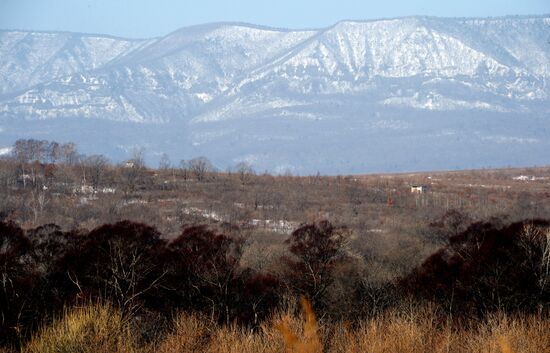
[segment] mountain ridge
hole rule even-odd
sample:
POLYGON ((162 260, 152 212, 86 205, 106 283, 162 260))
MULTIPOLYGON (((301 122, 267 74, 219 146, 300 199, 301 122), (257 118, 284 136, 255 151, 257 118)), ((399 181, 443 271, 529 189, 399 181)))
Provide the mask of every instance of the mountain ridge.
POLYGON ((69 34, 77 34, 102 37, 110 37, 114 39, 131 40, 143 40, 159 38, 184 29, 188 28, 213 25, 221 24, 222 25, 232 25, 257 28, 261 29, 287 31, 299 31, 320 30, 329 28, 343 22, 374 22, 390 20, 397 20, 415 18, 421 18, 447 20, 497 20, 508 19, 512 20, 517 19, 533 19, 546 18, 550 17, 550 13, 542 14, 529 14, 515 15, 464 17, 466 16, 445 16, 423 15, 413 15, 390 17, 384 17, 368 19, 358 19, 348 18, 339 20, 330 26, 295 28, 274 26, 258 24, 244 21, 218 21, 186 25, 169 32, 164 35, 148 37, 134 37, 96 32, 82 32, 66 30, 55 30, 11 28, 0 28, 0 32, 27 32, 32 33, 69 34))
MULTIPOLYGON (((375 140, 361 141, 373 133, 384 135, 390 144, 401 145, 403 137, 397 131, 406 131, 416 138, 434 139, 433 144, 449 143, 436 137, 443 131, 453 131, 464 140, 479 136, 474 142, 498 153, 495 141, 533 141, 537 161, 548 161, 540 151, 547 143, 525 123, 550 113, 550 15, 487 18, 445 18, 422 16, 360 21, 344 20, 325 28, 310 30, 280 29, 243 23, 223 22, 185 27, 161 37, 141 40, 57 32, 43 34, 0 31, 0 129, 0 144, 6 144, 18 136, 18 126, 42 126, 46 135, 55 137, 61 121, 79 122, 89 120, 100 126, 121 123, 126 127, 111 136, 117 138, 127 130, 135 130, 136 144, 146 145, 151 149, 152 159, 160 152, 173 151, 175 159, 203 154, 226 164, 247 161, 269 170, 290 169, 300 173, 316 171, 316 144, 324 145, 350 139, 352 154, 371 147, 375 140), (493 121, 486 133, 472 130, 457 117, 473 115, 482 121, 493 121), (298 155, 286 147, 303 140, 309 134, 320 140, 298 155), (160 132, 165 124, 169 138, 151 138, 134 123, 144 124, 160 132), (275 151, 269 151, 258 146, 266 141, 275 151), (215 144, 225 145, 227 151, 219 152, 215 144), (184 131, 179 138, 173 137, 174 131, 184 131), (355 136, 351 126, 364 134, 355 136), (502 121, 509 130, 502 132, 502 121), (508 115, 518 117, 515 123, 508 115)), ((342 171, 359 166, 380 165, 376 171, 384 171, 384 164, 369 157, 353 157, 342 171)), ((128 147, 108 142, 107 154, 118 159, 128 147)), ((465 155, 452 164, 489 166, 490 158, 470 163, 465 155)), ((62 134, 79 142, 88 138, 84 133, 68 131, 62 134)), ((402 160, 397 147, 388 151, 390 159, 402 160)), ((342 157, 327 151, 328 160, 342 157)), ((545 130, 550 122, 543 119, 541 130, 545 130)), ((429 162, 420 168, 433 169, 429 162)))

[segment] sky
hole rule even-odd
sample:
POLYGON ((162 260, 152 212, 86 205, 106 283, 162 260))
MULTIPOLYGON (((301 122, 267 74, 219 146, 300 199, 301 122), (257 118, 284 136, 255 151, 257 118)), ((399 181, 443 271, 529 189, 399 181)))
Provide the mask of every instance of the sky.
POLYGON ((136 0, 0 0, 0 29, 47 30, 108 34, 132 38, 140 38, 162 36, 182 27, 212 22, 229 21, 243 22, 274 27, 298 29, 327 27, 343 19, 362 20, 420 15, 448 17, 491 17, 509 15, 531 15, 550 14, 550 0, 466 0, 456 1, 434 0, 342 0, 335 1, 293 0, 272 0, 268 1, 254 0, 152 0, 148 1, 136 0))

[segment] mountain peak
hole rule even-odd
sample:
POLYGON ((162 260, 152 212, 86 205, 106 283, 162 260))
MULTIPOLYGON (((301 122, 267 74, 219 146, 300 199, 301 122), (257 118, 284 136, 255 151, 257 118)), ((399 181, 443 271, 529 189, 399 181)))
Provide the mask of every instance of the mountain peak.
MULTIPOLYGON (((428 169, 449 168, 453 155, 431 161, 419 150, 407 154, 407 159, 397 154, 397 148, 408 149, 413 137, 425 141, 419 146, 428 151, 440 145, 450 153, 466 140, 470 147, 491 150, 481 161, 504 160, 496 154, 504 146, 521 145, 518 159, 542 156, 542 147, 548 147, 542 135, 549 123, 544 121, 534 130, 527 122, 550 112, 550 73, 549 16, 531 16, 472 19, 415 16, 410 17, 361 21, 346 20, 324 29, 295 31, 240 23, 225 22, 186 27, 159 38, 144 40, 128 40, 112 37, 62 33, 0 32, 0 143, 37 130, 81 142, 89 138, 76 132, 81 124, 90 124, 90 135, 97 126, 104 126, 98 134, 112 128, 111 141, 121 139, 115 131, 130 129, 135 137, 158 152, 173 150, 192 155, 208 155, 221 160, 256 160, 260 168, 269 170, 302 164, 305 171, 310 166, 328 163, 341 171, 398 170, 417 160, 428 169), (394 158, 394 166, 363 153, 364 148, 379 156, 389 153, 394 158), (343 144, 346 155, 336 155, 327 147, 343 144), (308 145, 297 154, 301 143, 308 145), (137 127, 148 123, 148 128, 137 127)), ((120 149, 116 143, 105 141, 109 154, 120 149)), ((127 140, 121 145, 136 144, 127 140)))

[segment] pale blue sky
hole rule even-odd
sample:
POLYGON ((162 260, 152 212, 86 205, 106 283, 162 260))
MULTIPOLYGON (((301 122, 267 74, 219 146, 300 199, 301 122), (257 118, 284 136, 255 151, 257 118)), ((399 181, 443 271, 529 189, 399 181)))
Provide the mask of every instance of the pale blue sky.
POLYGON ((149 37, 163 35, 181 27, 197 24, 222 21, 238 21, 277 27, 292 28, 316 28, 325 27, 343 19, 370 19, 419 15, 425 15, 451 17, 481 17, 511 15, 540 14, 550 14, 550 0, 463 0, 459 1, 433 0, 349 0, 327 1, 299 0, 273 0, 269 1, 251 0, 202 0, 194 1, 160 0, 152 1, 130 0, 0 0, 0 29, 55 30, 109 34, 127 37, 149 37))

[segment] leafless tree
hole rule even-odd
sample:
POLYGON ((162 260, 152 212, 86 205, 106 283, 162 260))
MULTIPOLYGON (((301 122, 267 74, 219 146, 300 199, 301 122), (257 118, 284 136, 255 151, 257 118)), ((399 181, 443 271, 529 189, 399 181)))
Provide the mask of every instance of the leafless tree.
POLYGON ((194 175, 198 181, 204 181, 206 176, 208 172, 213 172, 215 169, 212 163, 205 157, 198 157, 188 161, 188 168, 194 175))
POLYGON ((179 164, 179 169, 181 173, 181 175, 184 181, 188 181, 187 180, 189 177, 189 168, 188 163, 187 161, 182 159, 179 164))
POLYGON ((163 153, 159 162, 159 169, 164 170, 170 169, 171 167, 171 162, 169 156, 165 153, 163 153))
POLYGON ((61 146, 56 142, 54 141, 49 143, 48 150, 48 158, 50 163, 54 163, 55 164, 61 157, 61 146))
POLYGON ((75 144, 71 142, 61 145, 61 158, 62 162, 68 165, 75 165, 78 161, 78 152, 77 148, 75 144))
POLYGON ((239 162, 235 167, 235 171, 239 176, 239 178, 243 184, 247 182, 254 173, 254 171, 252 167, 249 163, 245 162, 239 162))
POLYGON ((31 194, 30 204, 30 208, 33 214, 33 223, 36 227, 39 223, 39 221, 43 214, 46 206, 49 202, 49 199, 44 191, 36 191, 38 192, 33 191, 31 194))
POLYGON ((101 183, 103 179, 106 169, 109 165, 109 160, 105 156, 101 155, 94 155, 87 157, 84 161, 84 165, 88 172, 88 179, 94 189, 97 189, 101 183))
POLYGON ((129 191, 133 191, 141 179, 145 170, 144 149, 142 148, 135 148, 132 152, 130 159, 124 163, 122 173, 126 186, 129 191))

